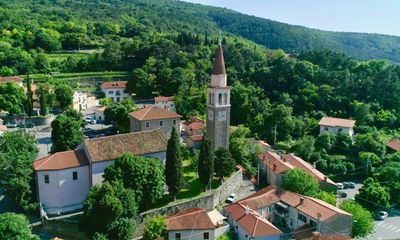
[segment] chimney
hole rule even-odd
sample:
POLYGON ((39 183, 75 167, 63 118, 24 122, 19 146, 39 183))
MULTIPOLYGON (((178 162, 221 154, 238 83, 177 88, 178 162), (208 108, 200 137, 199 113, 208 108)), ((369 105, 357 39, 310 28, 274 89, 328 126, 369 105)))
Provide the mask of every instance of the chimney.
POLYGON ((321 235, 321 233, 316 231, 312 233, 313 235, 313 236, 312 240, 319 240, 321 235))
POLYGON ((316 162, 313 163, 313 168, 316 169, 316 162))
POLYGON ((304 200, 304 197, 300 197, 300 205, 303 204, 304 200))
POLYGON ((326 183, 328 178, 326 177, 328 176, 324 176, 324 180, 326 183))
POLYGON ((246 205, 245 210, 245 214, 249 214, 250 210, 248 206, 249 205, 246 205))

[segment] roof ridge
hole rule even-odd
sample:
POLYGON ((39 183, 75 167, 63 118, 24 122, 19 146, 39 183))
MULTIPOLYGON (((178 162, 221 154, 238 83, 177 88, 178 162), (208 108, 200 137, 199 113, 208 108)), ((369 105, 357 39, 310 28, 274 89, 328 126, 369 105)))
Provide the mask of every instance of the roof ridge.
MULTIPOLYGON (((139 120, 143 120, 143 119, 155 105, 149 105, 151 106, 147 107, 147 111, 143 114, 139 120)), ((146 109, 145 107, 144 109, 146 109)))
POLYGON ((157 134, 165 144, 168 144, 168 141, 164 135, 162 134, 160 129, 158 127, 155 131, 157 134))

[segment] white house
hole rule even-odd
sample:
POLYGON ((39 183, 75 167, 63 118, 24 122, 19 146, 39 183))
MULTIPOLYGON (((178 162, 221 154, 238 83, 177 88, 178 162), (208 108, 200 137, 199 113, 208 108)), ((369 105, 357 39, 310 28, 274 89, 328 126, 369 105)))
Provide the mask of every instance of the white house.
POLYGON ((87 95, 86 93, 77 92, 75 91, 73 95, 73 100, 72 109, 77 110, 75 111, 80 112, 85 110, 88 108, 87 95))
POLYGON ((42 203, 44 210, 49 214, 55 214, 80 209, 91 187, 97 184, 101 184, 103 180, 104 169, 111 164, 124 153, 128 152, 138 156, 149 156, 158 158, 164 163, 166 155, 167 140, 160 130, 154 130, 150 131, 123 134, 92 139, 87 139, 74 151, 59 152, 49 156, 40 159, 34 162, 39 202, 42 203))
POLYGON ((104 116, 104 112, 106 108, 105 106, 100 106, 102 107, 97 107, 94 111, 94 120, 96 120, 98 122, 103 122, 105 120, 104 116))
POLYGON ((114 81, 112 82, 104 82, 101 86, 102 91, 105 93, 105 97, 108 98, 110 98, 114 103, 119 102, 126 98, 130 98, 130 97, 129 93, 126 93, 126 91, 127 81, 114 81))
POLYGON ((342 133, 347 134, 351 137, 353 137, 354 133, 353 129, 355 125, 356 121, 347 119, 328 117, 324 117, 320 120, 319 124, 320 128, 320 134, 322 134, 326 132, 337 133, 342 133))
POLYGON ((172 96, 159 96, 154 98, 155 104, 157 106, 161 108, 168 109, 170 111, 175 112, 176 110, 175 106, 174 97, 172 96))
POLYGON ((200 208, 191 208, 179 212, 166 218, 166 226, 168 234, 168 239, 172 240, 191 239, 195 239, 197 240, 202 239, 206 240, 209 239, 211 240, 216 239, 220 236, 229 231, 229 225, 223 220, 227 219, 218 212, 219 211, 214 210, 207 213, 204 209, 200 208))

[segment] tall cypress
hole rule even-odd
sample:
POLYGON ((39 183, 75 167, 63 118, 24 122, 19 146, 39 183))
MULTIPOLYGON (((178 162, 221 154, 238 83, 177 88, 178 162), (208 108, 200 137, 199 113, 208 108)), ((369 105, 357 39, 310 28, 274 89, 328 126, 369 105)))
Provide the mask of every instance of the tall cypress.
POLYGON ((180 143, 178 134, 174 126, 172 130, 170 139, 168 141, 166 158, 165 173, 166 185, 167 183, 169 194, 174 197, 174 201, 176 200, 176 196, 180 191, 182 187, 184 182, 183 171, 182 158, 180 148, 180 143))
POLYGON ((210 140, 206 137, 204 137, 201 147, 199 155, 198 166, 198 170, 199 178, 201 182, 204 186, 206 191, 208 185, 210 184, 210 179, 211 181, 213 176, 214 170, 214 158, 213 153, 211 148, 211 144, 210 140))
POLYGON ((28 73, 26 80, 27 94, 27 105, 26 114, 29 114, 27 115, 32 116, 33 108, 33 102, 32 95, 31 83, 30 78, 28 73))
POLYGON ((46 91, 43 86, 40 86, 39 90, 40 94, 40 113, 42 116, 46 116, 48 113, 48 108, 46 96, 46 91))

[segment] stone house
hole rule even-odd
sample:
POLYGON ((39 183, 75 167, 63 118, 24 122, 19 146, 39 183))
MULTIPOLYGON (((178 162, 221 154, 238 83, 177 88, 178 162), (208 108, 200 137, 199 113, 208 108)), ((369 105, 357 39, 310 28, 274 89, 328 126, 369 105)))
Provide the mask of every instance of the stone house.
POLYGON ((161 108, 168 109, 169 111, 176 112, 175 104, 174 100, 174 96, 159 96, 154 98, 155 105, 161 108))
POLYGON ((105 93, 105 97, 108 98, 109 98, 115 103, 119 102, 126 98, 131 98, 129 93, 126 92, 127 81, 114 81, 112 82, 104 82, 101 86, 102 91, 105 93))
POLYGON ((128 152, 138 156, 148 156, 157 158, 164 163, 166 156, 167 140, 160 130, 151 130, 142 132, 130 133, 91 139, 85 139, 83 143, 75 150, 55 153, 55 154, 38 159, 34 163, 38 193, 38 200, 48 214, 55 214, 80 209, 91 187, 97 184, 101 184, 103 180, 104 169, 111 164, 124 153, 128 152))
POLYGON ((328 117, 324 117, 320 120, 319 124, 320 128, 320 134, 322 134, 326 132, 337 133, 342 133, 347 134, 351 137, 353 137, 354 133, 353 129, 355 125, 356 121, 354 120, 338 118, 328 117))
POLYGON ((159 129, 169 138, 173 127, 175 127, 179 135, 180 129, 180 119, 182 116, 174 112, 169 111, 168 109, 160 108, 154 105, 146 106, 143 108, 133 112, 129 113, 130 121, 130 131, 133 132, 147 131, 148 130, 159 129))

